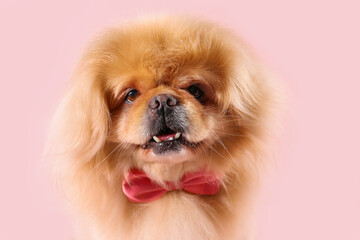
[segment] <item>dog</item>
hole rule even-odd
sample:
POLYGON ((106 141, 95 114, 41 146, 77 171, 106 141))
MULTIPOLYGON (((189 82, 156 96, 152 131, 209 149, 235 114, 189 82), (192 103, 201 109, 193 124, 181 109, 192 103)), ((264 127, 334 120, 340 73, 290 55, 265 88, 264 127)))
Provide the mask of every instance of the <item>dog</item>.
POLYGON ((140 240, 184 239, 188 240, 253 239, 252 214, 254 195, 268 144, 277 102, 277 88, 269 74, 243 41, 230 31, 210 22, 188 17, 171 17, 167 16, 140 20, 108 29, 89 44, 76 69, 67 92, 55 117, 52 138, 52 149, 57 177, 65 195, 76 211, 77 227, 77 239, 96 240, 117 240, 121 239, 140 240))

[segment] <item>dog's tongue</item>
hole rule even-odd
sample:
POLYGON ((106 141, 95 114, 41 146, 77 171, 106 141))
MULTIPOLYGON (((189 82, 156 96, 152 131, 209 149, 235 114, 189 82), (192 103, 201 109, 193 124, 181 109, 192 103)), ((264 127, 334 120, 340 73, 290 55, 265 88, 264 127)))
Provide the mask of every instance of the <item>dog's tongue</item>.
POLYGON ((176 134, 177 133, 173 133, 171 134, 161 135, 157 136, 161 141, 165 141, 171 138, 174 138, 176 134))

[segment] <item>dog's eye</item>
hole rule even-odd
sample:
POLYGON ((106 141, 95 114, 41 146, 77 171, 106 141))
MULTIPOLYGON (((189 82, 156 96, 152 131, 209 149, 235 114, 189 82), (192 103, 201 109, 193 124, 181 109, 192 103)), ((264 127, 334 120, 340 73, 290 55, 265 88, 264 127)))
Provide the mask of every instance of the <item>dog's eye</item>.
POLYGON ((134 90, 129 91, 126 96, 125 98, 125 102, 130 103, 128 104, 132 104, 135 99, 140 95, 138 91, 136 89, 132 89, 134 90))
POLYGON ((187 91, 197 99, 198 99, 198 100, 202 98, 204 94, 202 90, 197 86, 195 85, 190 86, 188 89, 187 87, 187 91))

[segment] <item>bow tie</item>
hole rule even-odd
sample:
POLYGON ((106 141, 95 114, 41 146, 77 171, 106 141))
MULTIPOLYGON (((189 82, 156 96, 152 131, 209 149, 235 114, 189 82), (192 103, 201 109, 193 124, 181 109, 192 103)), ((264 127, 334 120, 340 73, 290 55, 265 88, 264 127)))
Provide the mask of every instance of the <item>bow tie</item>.
POLYGON ((153 201, 160 198, 168 192, 168 191, 181 190, 194 194, 205 195, 214 195, 218 192, 221 182, 220 178, 213 173, 205 171, 191 172, 184 175, 180 182, 176 183, 170 182, 166 182, 165 186, 162 186, 152 181, 143 171, 136 169, 132 169, 127 172, 125 177, 123 181, 122 188, 124 193, 128 198, 132 202, 141 203, 153 201))

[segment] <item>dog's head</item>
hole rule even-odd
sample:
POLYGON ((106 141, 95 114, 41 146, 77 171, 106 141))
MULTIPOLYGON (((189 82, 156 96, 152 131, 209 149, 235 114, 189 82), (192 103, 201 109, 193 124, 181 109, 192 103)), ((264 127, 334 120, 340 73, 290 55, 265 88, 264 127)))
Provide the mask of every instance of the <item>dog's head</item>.
POLYGON ((136 167, 144 169, 147 173, 160 181, 165 179, 178 178, 185 171, 202 167, 209 167, 223 172, 232 164, 241 164, 242 159, 238 159, 239 154, 249 152, 258 134, 264 130, 263 123, 271 102, 269 85, 259 65, 251 55, 241 41, 228 32, 208 23, 189 19, 171 18, 161 18, 112 29, 103 35, 90 46, 81 61, 74 77, 73 85, 65 102, 61 116, 64 128, 61 130, 67 144, 66 150, 74 153, 74 160, 88 165, 92 168, 125 169, 136 167))

